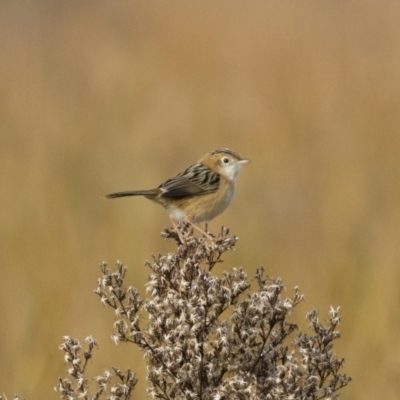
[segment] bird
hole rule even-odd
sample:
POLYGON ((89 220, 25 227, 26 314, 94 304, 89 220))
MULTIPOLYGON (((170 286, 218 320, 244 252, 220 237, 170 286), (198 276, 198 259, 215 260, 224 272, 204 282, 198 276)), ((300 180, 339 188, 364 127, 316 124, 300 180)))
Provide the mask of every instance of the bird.
POLYGON ((185 240, 177 226, 179 222, 186 222, 210 239, 214 239, 197 225, 203 222, 207 223, 220 214, 228 207, 234 197, 237 175, 243 164, 250 163, 250 159, 242 158, 235 152, 227 148, 221 148, 205 154, 197 163, 190 166, 180 173, 162 183, 156 188, 148 190, 136 190, 113 193, 106 195, 106 199, 112 199, 130 196, 143 196, 162 206, 168 213, 174 228, 183 244, 185 240))

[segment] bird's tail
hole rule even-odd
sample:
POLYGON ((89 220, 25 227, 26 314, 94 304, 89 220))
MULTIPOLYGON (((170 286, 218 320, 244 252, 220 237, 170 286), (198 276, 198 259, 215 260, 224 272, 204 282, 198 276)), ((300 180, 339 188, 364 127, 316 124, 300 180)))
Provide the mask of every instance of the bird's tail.
POLYGON ((105 198, 110 199, 123 197, 132 196, 142 196, 140 195, 147 196, 153 196, 157 195, 157 192, 154 190, 138 190, 136 191, 127 191, 114 193, 106 195, 105 198))

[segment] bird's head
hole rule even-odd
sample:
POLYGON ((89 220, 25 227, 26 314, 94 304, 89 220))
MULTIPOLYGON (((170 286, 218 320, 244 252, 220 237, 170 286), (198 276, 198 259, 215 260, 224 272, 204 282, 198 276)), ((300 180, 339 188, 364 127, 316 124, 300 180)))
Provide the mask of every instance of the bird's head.
POLYGON ((243 164, 250 162, 250 160, 243 158, 241 158, 238 154, 231 150, 226 148, 222 148, 206 154, 200 161, 201 162, 216 172, 223 176, 229 180, 234 180, 243 164))

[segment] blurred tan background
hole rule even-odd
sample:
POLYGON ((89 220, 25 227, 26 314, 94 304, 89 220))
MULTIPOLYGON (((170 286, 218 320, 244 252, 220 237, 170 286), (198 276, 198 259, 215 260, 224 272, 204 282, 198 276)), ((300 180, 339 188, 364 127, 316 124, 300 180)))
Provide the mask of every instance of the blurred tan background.
POLYGON ((98 263, 104 259, 112 266, 118 258, 130 266, 129 281, 142 291, 148 272, 142 263, 154 252, 174 251, 174 243, 164 241, 158 233, 170 223, 164 211, 142 198, 107 201, 99 197, 113 191, 152 188, 198 159, 208 151, 225 146, 254 161, 240 173, 236 198, 229 209, 209 225, 216 232, 223 223, 241 238, 235 252, 226 255, 223 268, 243 265, 251 276, 257 266, 265 265, 269 274, 281 276, 289 289, 298 284, 307 298, 293 316, 305 330, 305 313, 316 307, 325 319, 330 305, 342 307, 342 337, 336 344, 336 353, 347 360, 345 370, 355 381, 342 392, 341 399, 398 399, 400 395, 400 296, 399 292, 400 230, 400 3, 396 1, 377 2, 333 1, 253 2, 219 1, 185 2, 103 1, 31 2, 3 0, 0 5, 0 176, 1 180, 0 390, 10 397, 15 393, 28 400, 58 398, 53 389, 59 376, 66 376, 63 354, 57 349, 64 334, 82 339, 91 333, 101 344, 88 373, 93 376, 114 365, 135 368, 141 379, 135 396, 145 398, 145 374, 143 357, 130 346, 110 344, 113 313, 103 307, 93 293, 99 274, 98 263))

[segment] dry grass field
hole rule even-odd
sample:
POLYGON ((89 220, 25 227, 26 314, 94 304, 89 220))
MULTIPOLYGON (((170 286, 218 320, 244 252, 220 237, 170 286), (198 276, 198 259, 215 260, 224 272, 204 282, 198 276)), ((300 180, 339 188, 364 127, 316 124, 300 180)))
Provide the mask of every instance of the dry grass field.
POLYGON ((228 255, 220 269, 242 265, 250 275, 263 264, 270 275, 282 277, 289 291, 297 284, 306 297, 293 318, 306 329, 305 312, 317 307, 324 319, 330 305, 342 307, 342 337, 336 344, 336 353, 347 360, 345 370, 355 380, 340 394, 342 399, 398 399, 400 395, 400 60, 399 1, 258 1, 144 2, 70 1, 66 2, 3 0, 0 6, 0 250, 0 392, 30 400, 60 398, 53 390, 59 376, 67 376, 59 345, 66 334, 82 339, 91 333, 101 344, 90 369, 93 376, 114 365, 134 368, 140 377, 136 398, 145 398, 145 366, 142 355, 129 345, 114 346, 110 340, 113 314, 102 306, 93 293, 100 275, 98 264, 105 258, 112 266, 118 258, 129 266, 129 280, 143 292, 148 272, 142 264, 152 253, 174 251, 174 244, 160 238, 160 231, 170 223, 163 209, 141 198, 107 201, 100 196, 114 191, 152 188, 217 147, 229 147, 253 161, 240 173, 236 197, 230 208, 209 225, 216 232, 225 224, 240 238, 236 251, 228 255))

